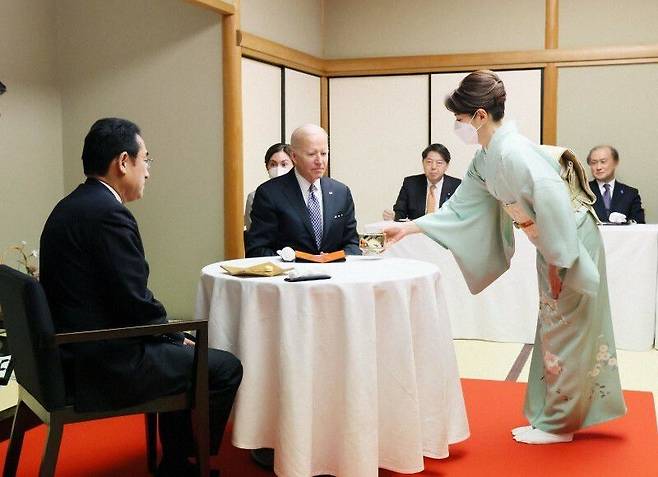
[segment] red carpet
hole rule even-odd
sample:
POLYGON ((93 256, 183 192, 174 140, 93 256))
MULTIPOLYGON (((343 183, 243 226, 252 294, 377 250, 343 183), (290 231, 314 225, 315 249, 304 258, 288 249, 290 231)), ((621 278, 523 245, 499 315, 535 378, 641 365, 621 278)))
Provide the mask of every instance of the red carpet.
MULTIPOLYGON (((522 405, 525 385, 520 383, 477 380, 462 380, 472 436, 465 442, 451 446, 451 457, 443 460, 425 459, 426 471, 415 476, 431 477, 450 476, 468 477, 499 476, 529 476, 658 477, 658 437, 652 394, 645 392, 625 391, 628 415, 623 418, 578 432, 573 443, 544 446, 523 445, 513 442, 509 432, 512 427, 523 424, 522 405)), ((147 476, 145 458, 143 417, 136 416, 66 426, 56 475, 70 477, 147 476)), ((262 470, 252 463, 247 451, 231 447, 226 439, 221 457, 223 477, 249 477, 270 476, 274 474, 262 470)), ((29 432, 26 436, 18 475, 28 477, 37 475, 46 430, 42 426, 29 432)), ((3 465, 6 452, 7 441, 0 444, 0 458, 3 465)), ((379 477, 398 477, 404 475, 382 470, 379 477)))

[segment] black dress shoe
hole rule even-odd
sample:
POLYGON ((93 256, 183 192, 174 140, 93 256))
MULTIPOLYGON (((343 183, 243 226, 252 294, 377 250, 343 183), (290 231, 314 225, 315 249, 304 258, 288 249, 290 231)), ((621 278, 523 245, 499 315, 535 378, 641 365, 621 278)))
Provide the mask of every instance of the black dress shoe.
POLYGON ((258 449, 252 449, 250 453, 253 460, 260 466, 264 468, 269 470, 273 469, 274 459, 274 449, 268 448, 260 448, 258 449))

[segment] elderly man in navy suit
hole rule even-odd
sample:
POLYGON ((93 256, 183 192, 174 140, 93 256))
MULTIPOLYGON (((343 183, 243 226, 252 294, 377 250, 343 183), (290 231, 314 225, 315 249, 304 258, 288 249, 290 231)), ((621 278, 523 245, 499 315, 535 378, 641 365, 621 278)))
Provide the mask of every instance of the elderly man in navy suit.
POLYGON ((421 155, 424 173, 416 175, 405 177, 397 199, 393 208, 394 212, 386 209, 383 213, 383 219, 388 220, 413 220, 428 213, 432 213, 439 209, 443 204, 455 191, 460 184, 462 180, 445 174, 449 164, 451 156, 447 148, 441 144, 435 143, 424 149, 421 155))
POLYGON ((624 215, 626 220, 645 224, 645 216, 638 190, 615 180, 615 170, 619 163, 619 152, 611 145, 601 145, 593 148, 588 154, 587 161, 594 178, 589 184, 596 197, 594 207, 599 219, 604 222, 609 222, 611 213, 616 212, 624 215))
POLYGON ((295 130, 291 137, 291 158, 295 166, 290 172, 266 182, 257 188, 251 213, 252 225, 246 236, 245 248, 247 257, 275 255, 277 250, 287 246, 296 250, 314 254, 344 250, 346 254, 359 255, 358 238, 353 200, 349 188, 340 182, 324 176, 327 165, 328 147, 327 133, 317 125, 305 125, 295 130))

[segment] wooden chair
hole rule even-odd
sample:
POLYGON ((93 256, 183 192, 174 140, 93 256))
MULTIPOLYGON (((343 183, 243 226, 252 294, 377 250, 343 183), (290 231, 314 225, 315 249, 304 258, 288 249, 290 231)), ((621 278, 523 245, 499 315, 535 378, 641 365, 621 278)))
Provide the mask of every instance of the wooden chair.
POLYGON ((39 473, 40 477, 54 476, 63 429, 65 424, 125 415, 142 413, 146 415, 148 467, 152 473, 156 466, 156 413, 193 408, 197 458, 200 476, 209 476, 208 354, 207 320, 169 322, 165 324, 140 326, 56 334, 43 288, 36 280, 5 265, 0 265, 0 304, 2 308, 11 352, 15 363, 15 373, 19 391, 19 397, 3 472, 4 477, 16 476, 24 434, 35 414, 48 428, 47 439, 39 473), (127 408, 86 412, 77 412, 67 397, 63 369, 58 347, 65 344, 78 343, 180 332, 187 330, 196 330, 196 339, 193 384, 190 391, 160 398, 127 408))

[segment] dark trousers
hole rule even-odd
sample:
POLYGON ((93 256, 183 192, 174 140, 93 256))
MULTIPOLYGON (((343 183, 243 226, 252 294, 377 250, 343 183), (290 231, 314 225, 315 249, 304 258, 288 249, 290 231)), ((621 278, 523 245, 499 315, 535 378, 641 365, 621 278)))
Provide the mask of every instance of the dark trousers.
MULTIPOLYGON (((229 417, 236 393, 242 378, 242 365, 236 357, 227 351, 213 349, 209 349, 208 358, 209 392, 210 446, 210 454, 217 455, 227 421, 229 417)), ((193 435, 190 411, 176 411, 159 414, 159 432, 164 458, 175 460, 183 459, 194 454, 193 435)), ((192 347, 184 347, 192 357, 194 351, 192 347)))

